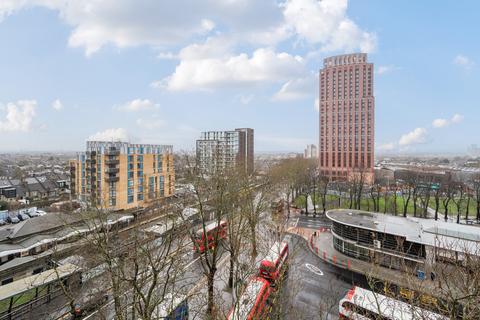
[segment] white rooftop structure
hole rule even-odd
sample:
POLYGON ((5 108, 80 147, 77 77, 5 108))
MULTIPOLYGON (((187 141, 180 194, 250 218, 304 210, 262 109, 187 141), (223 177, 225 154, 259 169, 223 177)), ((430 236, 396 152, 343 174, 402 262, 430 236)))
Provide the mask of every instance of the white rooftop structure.
POLYGON ((340 209, 327 211, 327 217, 334 222, 353 227, 404 237, 408 241, 438 248, 460 252, 464 252, 476 255, 480 255, 480 227, 437 220, 398 216, 387 214, 353 210, 340 209))

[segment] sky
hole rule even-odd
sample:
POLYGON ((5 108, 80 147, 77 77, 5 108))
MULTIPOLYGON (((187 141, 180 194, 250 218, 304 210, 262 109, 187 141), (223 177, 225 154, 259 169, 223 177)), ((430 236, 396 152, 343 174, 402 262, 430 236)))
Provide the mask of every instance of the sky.
POLYGON ((256 152, 302 151, 308 143, 318 144, 318 72, 325 57, 344 53, 367 52, 369 61, 375 64, 376 147, 377 153, 465 153, 470 144, 480 144, 478 130, 480 115, 478 92, 480 85, 480 46, 479 35, 480 1, 468 1, 298 0, 0 0, 0 152, 25 151, 83 151, 87 139, 125 140, 137 143, 173 144, 175 150, 192 150, 201 131, 250 127, 255 129, 256 152))

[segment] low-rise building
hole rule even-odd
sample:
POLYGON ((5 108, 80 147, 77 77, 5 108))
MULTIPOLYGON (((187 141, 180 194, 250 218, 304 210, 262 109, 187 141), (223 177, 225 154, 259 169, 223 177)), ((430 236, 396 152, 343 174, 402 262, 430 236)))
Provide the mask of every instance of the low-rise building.
POLYGON ((430 219, 407 217, 407 218, 377 213, 353 210, 340 209, 328 211, 326 215, 332 222, 332 234, 334 249, 348 256, 367 261, 386 267, 416 273, 420 271, 427 272, 438 262, 460 265, 467 263, 468 257, 480 255, 480 227, 459 224, 430 219))

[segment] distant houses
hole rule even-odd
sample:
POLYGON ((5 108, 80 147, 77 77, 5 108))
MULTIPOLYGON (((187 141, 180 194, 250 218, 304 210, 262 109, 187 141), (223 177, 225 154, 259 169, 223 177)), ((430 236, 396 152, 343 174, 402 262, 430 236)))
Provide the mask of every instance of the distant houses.
POLYGON ((16 179, 5 177, 0 177, 0 201, 13 202, 11 201, 27 202, 41 200, 53 200, 60 199, 64 195, 70 194, 70 179, 66 173, 49 172, 43 175, 36 175, 22 179, 16 179))

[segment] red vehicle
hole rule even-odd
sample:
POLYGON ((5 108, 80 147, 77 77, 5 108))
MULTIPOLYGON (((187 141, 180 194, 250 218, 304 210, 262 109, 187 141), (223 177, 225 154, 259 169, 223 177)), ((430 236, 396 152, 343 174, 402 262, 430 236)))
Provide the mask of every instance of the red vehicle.
POLYGON ((230 311, 227 320, 258 320, 266 318, 269 309, 267 301, 272 293, 272 290, 268 281, 259 277, 257 277, 250 280, 242 294, 230 311))
POLYGON ((274 286, 278 279, 282 277, 287 267, 287 262, 289 250, 287 241, 283 241, 281 242, 275 242, 273 246, 271 247, 267 256, 261 262, 259 271, 259 275, 267 280, 274 286))
POLYGON ((216 241, 227 238, 227 222, 222 220, 220 223, 217 221, 211 223, 205 226, 205 234, 203 227, 199 229, 196 233, 196 243, 194 246, 195 250, 200 253, 204 253, 206 249, 206 244, 209 250, 216 245, 216 241))

